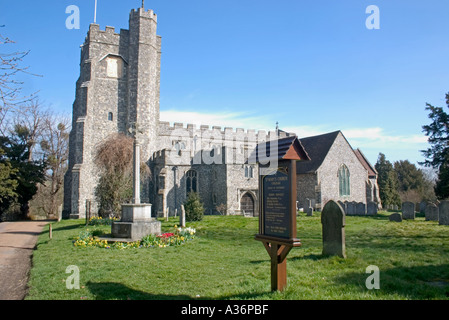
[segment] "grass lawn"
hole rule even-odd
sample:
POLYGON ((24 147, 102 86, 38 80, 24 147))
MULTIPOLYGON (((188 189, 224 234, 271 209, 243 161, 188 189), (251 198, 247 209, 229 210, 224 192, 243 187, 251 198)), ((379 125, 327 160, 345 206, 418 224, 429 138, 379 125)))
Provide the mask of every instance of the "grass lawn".
MULTIPOLYGON (((261 242, 253 240, 258 228, 258 218, 247 218, 239 216, 205 216, 204 221, 187 224, 197 229, 196 238, 179 247, 128 249, 81 248, 73 246, 72 241, 85 229, 84 220, 65 220, 53 224, 53 239, 49 240, 48 225, 40 237, 34 252, 27 299, 51 300, 66 299, 72 300, 151 299, 288 299, 294 300, 311 299, 449 299, 449 226, 439 226, 437 222, 424 221, 423 217, 399 223, 388 221, 388 213, 381 213, 374 217, 346 217, 346 243, 347 259, 320 256, 322 248, 320 214, 316 211, 311 218, 302 213, 298 218, 298 234, 303 247, 292 249, 287 259, 288 288, 282 292, 270 292, 270 266, 269 257, 261 242), (366 267, 376 265, 380 271, 380 290, 368 290, 364 284, 367 278, 366 267), (80 289, 66 289, 66 279, 71 275, 65 271, 69 265, 76 265, 80 271, 80 289)), ((179 220, 174 218, 162 224, 163 232, 169 232, 179 220)), ((88 226, 90 230, 110 231, 110 226, 88 226)))

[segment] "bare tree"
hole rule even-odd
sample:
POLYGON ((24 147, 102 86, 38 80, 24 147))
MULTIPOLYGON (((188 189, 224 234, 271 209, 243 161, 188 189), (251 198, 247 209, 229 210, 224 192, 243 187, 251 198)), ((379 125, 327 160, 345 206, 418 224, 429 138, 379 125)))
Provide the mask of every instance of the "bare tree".
POLYGON ((46 214, 57 214, 57 209, 62 200, 62 194, 64 179, 64 175, 67 169, 68 155, 68 147, 70 127, 70 118, 66 116, 61 116, 49 114, 47 112, 46 117, 42 118, 41 137, 40 147, 45 157, 47 166, 46 177, 46 190, 44 193, 46 194, 47 204, 43 209, 46 214))
POLYGON ((29 155, 28 160, 33 161, 34 151, 36 147, 42 139, 43 132, 48 130, 48 121, 52 122, 55 117, 48 109, 44 107, 42 103, 37 98, 30 101, 22 107, 14 111, 14 115, 12 119, 13 128, 26 128, 28 132, 26 140, 29 155))
MULTIPOLYGON (((29 71, 29 67, 22 66, 23 59, 31 52, 29 51, 16 51, 9 53, 0 52, 0 134, 5 136, 8 125, 8 117, 11 112, 17 111, 19 106, 34 99, 36 93, 25 95, 22 94, 23 85, 23 81, 19 81, 16 76, 19 74, 27 74, 35 76, 39 76, 30 72, 29 71)), ((3 49, 15 42, 10 39, 0 34, 0 48, 3 49)))
MULTIPOLYGON (((132 199, 132 185, 133 163, 133 139, 123 134, 111 134, 107 139, 98 146, 97 152, 95 158, 95 162, 99 169, 101 176, 95 191, 96 198, 99 204, 99 214, 102 216, 119 216, 121 212, 121 204, 128 202, 132 199)), ((143 181, 150 176, 150 171, 148 167, 145 163, 142 154, 140 167, 141 177, 143 181)))

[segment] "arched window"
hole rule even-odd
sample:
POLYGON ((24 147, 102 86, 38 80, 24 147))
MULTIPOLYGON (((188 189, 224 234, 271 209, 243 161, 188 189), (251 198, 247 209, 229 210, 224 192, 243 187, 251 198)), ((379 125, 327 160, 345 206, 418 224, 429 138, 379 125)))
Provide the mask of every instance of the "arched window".
POLYGON ((108 119, 109 121, 113 121, 113 114, 114 113, 110 112, 108 114, 108 119))
POLYGON ((350 175, 349 170, 346 165, 342 165, 339 170, 338 172, 339 184, 339 192, 340 196, 349 196, 350 194, 350 175))
POLYGON ((197 176, 197 172, 193 170, 189 170, 186 174, 186 193, 188 194, 191 192, 198 192, 197 176))

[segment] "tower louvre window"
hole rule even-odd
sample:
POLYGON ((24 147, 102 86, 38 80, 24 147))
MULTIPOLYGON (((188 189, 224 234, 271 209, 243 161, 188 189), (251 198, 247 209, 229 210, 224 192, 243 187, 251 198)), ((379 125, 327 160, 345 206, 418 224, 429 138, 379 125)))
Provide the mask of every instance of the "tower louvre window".
POLYGON ((113 114, 114 113, 110 112, 108 114, 108 119, 109 121, 113 121, 113 114))
POLYGON ((106 59, 107 67, 107 77, 112 78, 122 78, 123 76, 124 63, 121 57, 110 56, 106 59))

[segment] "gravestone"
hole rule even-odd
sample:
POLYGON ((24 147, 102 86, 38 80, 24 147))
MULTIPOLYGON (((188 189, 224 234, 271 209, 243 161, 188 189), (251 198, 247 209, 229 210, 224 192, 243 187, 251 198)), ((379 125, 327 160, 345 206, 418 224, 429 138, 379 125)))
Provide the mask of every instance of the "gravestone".
POLYGON ((362 216, 366 215, 366 205, 364 203, 360 202, 358 204, 357 202, 356 209, 356 215, 358 215, 362 216))
POLYGON ((180 222, 180 227, 184 228, 185 226, 186 228, 186 217, 184 205, 181 205, 181 209, 180 222))
POLYGON ((346 214, 349 215, 355 215, 356 211, 356 203, 354 202, 348 202, 347 205, 347 210, 346 214))
POLYGON ((305 211, 308 217, 309 216, 313 216, 313 210, 314 212, 311 199, 307 198, 306 199, 305 211))
POLYGON ((408 220, 414 220, 415 218, 415 204, 411 202, 405 202, 403 203, 402 204, 402 213, 403 219, 408 220))
POLYGON ((336 255, 343 258, 346 258, 345 245, 345 215, 343 210, 337 202, 331 200, 326 203, 323 209, 321 216, 322 229, 323 245, 323 249, 322 254, 325 256, 331 256, 336 255))
POLYGON ((389 216, 389 221, 402 222, 402 217, 400 213, 394 213, 389 216))
POLYGON ((419 212, 421 213, 425 213, 426 208, 428 204, 427 203, 426 201, 421 201, 419 205, 419 212))
POLYGON ((313 213, 314 211, 312 207, 308 207, 306 210, 307 216, 313 216, 313 213))
POLYGON ((378 206, 377 203, 370 201, 367 205, 367 215, 372 216, 377 215, 378 210, 378 206))
POLYGON ((438 221, 439 219, 439 207, 434 204, 430 203, 426 205, 425 210, 425 220, 428 221, 438 221))
POLYGON ((439 211, 439 225, 449 225, 449 201, 447 200, 443 201, 441 201, 438 207, 439 211))

